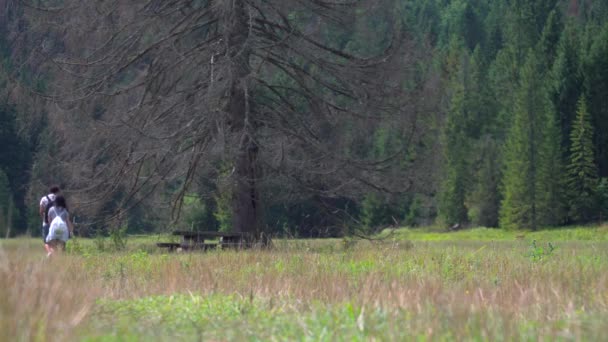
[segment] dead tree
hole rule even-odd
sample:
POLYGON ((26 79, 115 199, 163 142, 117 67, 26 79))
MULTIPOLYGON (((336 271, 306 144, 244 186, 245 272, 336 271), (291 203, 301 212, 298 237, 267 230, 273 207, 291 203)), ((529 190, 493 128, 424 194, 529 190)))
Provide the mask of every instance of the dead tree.
POLYGON ((393 22, 390 37, 378 56, 362 58, 330 43, 323 32, 351 26, 358 6, 394 6, 391 1, 259 0, 181 0, 95 1, 66 0, 58 7, 44 7, 25 1, 30 16, 51 32, 36 51, 40 59, 49 60, 50 90, 42 94, 54 104, 56 117, 51 123, 64 139, 61 158, 72 167, 71 186, 81 190, 92 206, 121 192, 120 203, 138 204, 138 199, 151 196, 168 183, 178 190, 174 200, 174 212, 178 212, 182 197, 212 160, 221 159, 230 166, 234 232, 249 232, 258 239, 263 235, 260 189, 266 179, 280 177, 307 191, 317 191, 330 196, 355 185, 386 191, 402 191, 407 181, 387 181, 386 173, 396 161, 400 162, 420 136, 423 125, 418 119, 414 97, 425 89, 403 90, 403 79, 412 76, 411 66, 416 58, 397 21, 393 22), (403 143, 398 151, 379 160, 346 151, 355 134, 366 137, 378 122, 389 122, 402 133, 403 143))

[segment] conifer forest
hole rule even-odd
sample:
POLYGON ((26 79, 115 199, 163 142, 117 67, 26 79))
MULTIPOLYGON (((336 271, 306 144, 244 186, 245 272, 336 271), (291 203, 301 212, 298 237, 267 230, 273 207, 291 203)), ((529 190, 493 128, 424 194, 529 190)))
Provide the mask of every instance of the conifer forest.
POLYGON ((389 226, 492 227, 510 230, 535 230, 550 227, 601 223, 608 215, 608 0, 368 0, 364 1, 284 0, 148 0, 138 1, 0 0, 0 223, 0 237, 39 233, 39 201, 52 185, 60 185, 82 235, 92 236, 122 230, 132 234, 163 232, 172 227, 251 233, 264 241, 265 236, 332 237, 374 233, 389 226))

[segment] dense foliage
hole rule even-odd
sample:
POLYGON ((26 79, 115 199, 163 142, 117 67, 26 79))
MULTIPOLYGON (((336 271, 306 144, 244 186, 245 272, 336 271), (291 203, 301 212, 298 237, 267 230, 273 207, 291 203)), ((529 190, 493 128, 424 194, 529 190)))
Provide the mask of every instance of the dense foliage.
MULTIPOLYGON (((358 226, 368 231, 388 225, 454 224, 526 229, 602 220, 607 212, 608 144, 608 2, 599 0, 397 0, 375 2, 377 8, 354 13, 356 25, 337 29, 333 26, 315 26, 315 16, 307 14, 302 7, 288 16, 294 27, 304 28, 339 51, 366 57, 377 55, 389 44, 393 33, 391 12, 400 22, 407 39, 407 57, 402 48, 393 52, 411 60, 405 72, 387 77, 386 83, 399 83, 413 98, 390 103, 419 118, 414 124, 401 126, 368 108, 364 124, 341 116, 332 121, 314 122, 318 140, 337 147, 317 160, 306 156, 315 167, 306 178, 298 178, 298 164, 287 164, 316 148, 294 148, 291 140, 275 140, 273 157, 263 161, 267 170, 288 165, 287 173, 268 173, 263 190, 263 223, 271 233, 300 236, 336 235, 351 232, 349 227, 358 226), (370 170, 362 180, 343 166, 329 178, 325 170, 338 168, 331 163, 340 154, 347 160, 391 160, 391 167, 365 165, 370 170)), ((61 114, 66 109, 41 100, 35 94, 61 75, 24 56, 46 42, 59 52, 73 48, 80 40, 52 44, 52 32, 43 37, 35 31, 35 24, 16 3, 8 2, 6 13, 0 16, 0 75, 0 141, 5 148, 0 150, 0 222, 10 222, 13 234, 36 230, 37 201, 51 182, 64 184, 78 216, 80 210, 91 228, 103 228, 108 224, 99 217, 116 215, 128 189, 120 188, 93 207, 80 179, 78 191, 67 168, 78 169, 73 163, 74 148, 61 150, 70 140, 63 121, 78 122, 84 136, 93 122, 108 115, 96 102, 79 108, 80 118, 61 114)), ((219 157, 200 167, 189 191, 179 198, 182 211, 178 225, 229 230, 233 221, 230 205, 232 164, 219 157)), ((166 229, 170 201, 183 183, 177 181, 152 189, 142 198, 129 198, 118 222, 132 233, 166 229)), ((259 107, 281 98, 290 98, 291 111, 313 121, 315 108, 293 92, 259 93, 259 107)), ((278 86, 268 89, 288 89, 294 82, 280 72, 264 76, 278 86)), ((311 64, 305 64, 293 57, 291 61, 311 75, 320 72, 311 64)), ((350 101, 337 95, 330 102, 347 108, 350 101)), ((319 97, 330 98, 330 90, 316 89, 319 97)), ((95 156, 101 166, 112 156, 95 156)))
POLYGON ((593 194, 597 185, 592 179, 606 176, 605 162, 607 155, 601 151, 602 133, 592 133, 593 126, 606 122, 606 107, 598 104, 606 98, 605 76, 600 70, 605 70, 605 62, 594 57, 605 43, 602 37, 607 27, 604 16, 606 5, 599 2, 556 1, 452 1, 446 6, 438 1, 423 1, 412 8, 435 20, 436 30, 426 28, 432 40, 433 32, 437 32, 436 57, 444 72, 444 97, 449 102, 445 107, 444 144, 446 167, 440 192, 442 200, 438 202, 440 217, 447 224, 468 223, 519 229, 576 222, 589 222, 599 218, 600 212, 592 207, 596 200, 593 194), (597 103, 587 123, 586 138, 570 139, 576 124, 578 98, 597 103), (573 179, 576 167, 585 169, 585 180, 577 182, 573 179), (585 183, 585 191, 581 190, 581 182, 585 183))

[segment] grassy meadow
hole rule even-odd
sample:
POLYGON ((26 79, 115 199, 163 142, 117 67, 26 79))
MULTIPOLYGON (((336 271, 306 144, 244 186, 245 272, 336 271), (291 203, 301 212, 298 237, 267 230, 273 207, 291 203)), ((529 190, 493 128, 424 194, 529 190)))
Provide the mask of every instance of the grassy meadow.
POLYGON ((342 341, 393 340, 525 340, 604 340, 608 325, 608 227, 583 227, 522 233, 479 228, 451 233, 404 229, 397 230, 386 239, 379 241, 333 239, 315 240, 274 240, 275 248, 269 251, 219 251, 168 254, 157 249, 153 243, 168 239, 162 236, 129 238, 124 249, 115 252, 111 241, 76 239, 71 241, 67 253, 47 260, 40 239, 26 238, 0 240, 0 340, 23 341, 67 341, 264 340, 342 341))

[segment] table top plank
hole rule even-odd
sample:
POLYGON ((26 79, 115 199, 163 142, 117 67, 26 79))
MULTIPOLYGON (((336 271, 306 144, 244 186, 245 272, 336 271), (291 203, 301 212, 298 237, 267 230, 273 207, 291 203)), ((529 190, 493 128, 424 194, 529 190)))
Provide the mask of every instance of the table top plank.
POLYGON ((248 235, 247 233, 231 233, 212 231, 186 231, 179 230, 171 232, 174 235, 178 235, 186 237, 212 238, 221 237, 244 237, 248 235))
POLYGON ((181 246, 181 244, 179 243, 161 242, 160 242, 156 244, 158 245, 156 246, 163 248, 177 248, 181 246))

